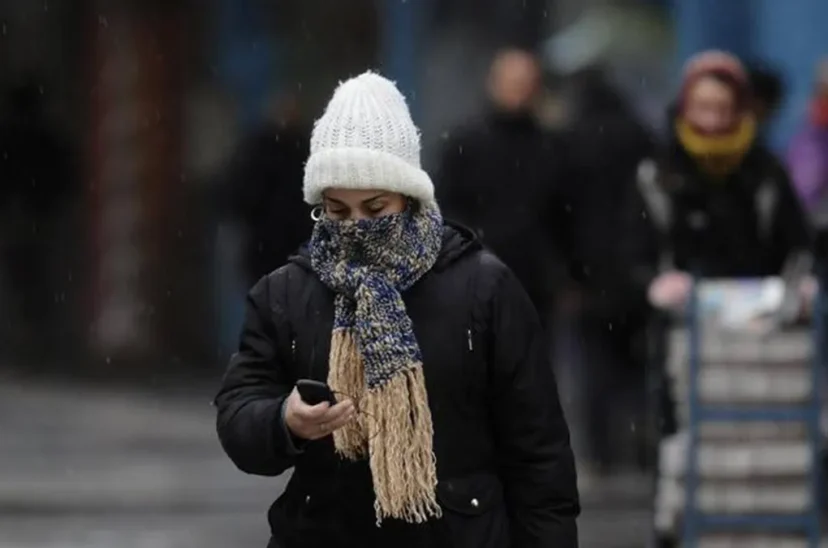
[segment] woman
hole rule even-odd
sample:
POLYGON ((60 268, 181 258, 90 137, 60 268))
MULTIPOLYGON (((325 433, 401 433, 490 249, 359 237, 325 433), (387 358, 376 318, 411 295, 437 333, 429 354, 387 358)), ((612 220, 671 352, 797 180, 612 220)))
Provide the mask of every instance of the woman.
POLYGON ((700 54, 689 61, 685 69, 682 89, 676 106, 670 143, 657 162, 645 161, 639 168, 638 190, 629 218, 638 228, 631 228, 631 233, 639 233, 638 237, 628 239, 630 261, 639 267, 635 272, 638 284, 645 289, 652 304, 660 308, 681 307, 690 293, 691 273, 710 278, 762 277, 779 275, 790 260, 810 250, 811 242, 808 224, 784 169, 774 156, 756 140, 756 123, 751 110, 751 91, 747 74, 738 59, 724 52, 711 51, 700 54))
POLYGON ((250 292, 239 352, 232 359, 216 401, 218 435, 227 454, 245 472, 274 477, 295 466, 289 485, 269 511, 273 548, 351 546, 514 548, 577 546, 575 518, 579 512, 573 457, 537 315, 513 274, 479 244, 468 230, 442 222, 430 177, 420 169, 419 138, 403 97, 390 81, 369 72, 341 84, 313 132, 304 182, 305 201, 317 206, 312 239, 289 264, 260 280, 250 292), (306 405, 294 387, 300 378, 327 382, 339 403, 306 405))
MULTIPOLYGON (((758 142, 748 76, 738 59, 724 52, 710 51, 702 53, 688 61, 674 115, 670 142, 658 159, 643 162, 639 167, 638 187, 629 212, 630 228, 625 241, 635 284, 655 308, 667 311, 679 310, 689 301, 693 275, 705 278, 748 278, 778 276, 809 253, 811 241, 808 226, 784 169, 769 151, 758 142)), ((664 315, 654 330, 653 359, 659 379, 658 418, 659 435, 674 434, 678 427, 669 382, 661 368, 666 361, 666 332, 671 321, 664 315)), ((659 547, 678 545, 675 531, 657 530, 659 547)))

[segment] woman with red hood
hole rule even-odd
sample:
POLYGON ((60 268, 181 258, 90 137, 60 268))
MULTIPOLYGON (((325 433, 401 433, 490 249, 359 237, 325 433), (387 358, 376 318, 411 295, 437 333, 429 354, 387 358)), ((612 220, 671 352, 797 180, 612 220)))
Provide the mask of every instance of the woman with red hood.
MULTIPOLYGON (((657 310, 680 310, 689 298, 693 275, 705 278, 748 278, 780 275, 790 264, 807 257, 811 250, 810 229, 784 168, 758 140, 748 76, 738 59, 724 52, 708 51, 691 58, 685 67, 683 81, 672 119, 671 137, 659 157, 640 163, 636 189, 628 211, 631 232, 625 240, 633 282, 657 310)), ((661 435, 675 433, 674 409, 666 379, 662 371, 659 408, 661 435)), ((664 362, 664 348, 652 356, 655 366, 664 362)), ((672 539, 659 539, 660 546, 673 546, 672 539)), ((652 342, 664 343, 664 337, 659 337, 652 342)))
POLYGON ((648 235, 630 239, 633 275, 653 306, 663 309, 679 307, 687 300, 691 284, 691 274, 709 278, 738 278, 779 275, 790 260, 810 251, 811 237, 807 222, 784 168, 757 139, 757 125, 751 110, 752 100, 748 76, 738 58, 722 51, 708 51, 691 58, 685 66, 682 86, 676 106, 669 143, 660 159, 643 161, 639 170, 637 199, 632 200, 631 221, 639 225, 637 233, 648 235))

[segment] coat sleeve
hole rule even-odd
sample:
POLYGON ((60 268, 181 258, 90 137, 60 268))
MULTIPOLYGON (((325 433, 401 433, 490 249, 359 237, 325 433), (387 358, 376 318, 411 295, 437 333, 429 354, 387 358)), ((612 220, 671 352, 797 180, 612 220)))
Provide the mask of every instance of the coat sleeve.
POLYGON ((660 258, 667 250, 663 248, 668 244, 669 234, 661 236, 653 220, 653 216, 636 184, 631 187, 625 195, 622 210, 618 243, 621 262, 624 266, 626 274, 625 282, 632 297, 637 300, 646 299, 647 290, 651 281, 658 275, 660 258))
POLYGON ((555 378, 549 358, 549 348, 545 341, 537 314, 527 295, 513 274, 501 265, 503 271, 494 291, 492 310, 493 343, 491 361, 493 417, 500 475, 502 479, 511 523, 512 544, 514 548, 537 548, 553 546, 557 548, 577 548, 576 518, 580 512, 576 473, 568 428, 559 400, 555 378))
POLYGON ((814 235, 808 219, 787 173, 781 165, 775 163, 775 177, 779 191, 779 201, 774 220, 774 246, 780 262, 797 254, 811 252, 814 241, 814 235))
POLYGON ((282 418, 282 407, 294 384, 289 372, 277 353, 277 327, 281 313, 278 307, 271 309, 270 280, 265 276, 252 288, 247 297, 245 317, 238 351, 232 357, 214 402, 217 409, 217 431, 223 449, 239 469, 247 473, 266 476, 279 475, 293 465, 296 451, 282 418))
POLYGON ((580 171, 568 152, 564 140, 549 135, 547 147, 549 151, 545 177, 542 179, 545 186, 543 210, 546 234, 554 250, 547 265, 550 281, 554 287, 567 287, 573 282, 585 283, 583 264, 579 261, 577 246, 577 212, 579 200, 577 185, 567 184, 580 176, 580 171))

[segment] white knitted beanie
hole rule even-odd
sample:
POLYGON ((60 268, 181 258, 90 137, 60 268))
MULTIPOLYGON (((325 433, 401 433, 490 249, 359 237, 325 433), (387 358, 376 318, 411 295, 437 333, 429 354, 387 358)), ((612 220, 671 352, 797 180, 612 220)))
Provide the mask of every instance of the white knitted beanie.
POLYGON ((372 189, 401 193, 429 205, 434 203, 434 186, 429 176, 420 166, 420 134, 413 122, 404 97, 392 82, 375 73, 369 71, 339 84, 322 117, 315 122, 311 140, 311 153, 305 167, 304 180, 304 199, 311 205, 321 204, 323 191, 329 188, 372 189))

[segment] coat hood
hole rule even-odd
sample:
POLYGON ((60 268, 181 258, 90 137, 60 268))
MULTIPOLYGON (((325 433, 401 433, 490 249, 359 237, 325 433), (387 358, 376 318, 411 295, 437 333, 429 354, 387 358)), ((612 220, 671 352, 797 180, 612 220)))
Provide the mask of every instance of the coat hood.
MULTIPOLYGON (((442 246, 437 260, 432 270, 437 271, 444 270, 466 255, 482 249, 482 244, 472 230, 458 223, 446 220, 444 225, 442 242, 442 246)), ((312 271, 310 253, 308 247, 308 242, 305 242, 294 255, 289 258, 289 262, 294 263, 307 270, 312 271)))

